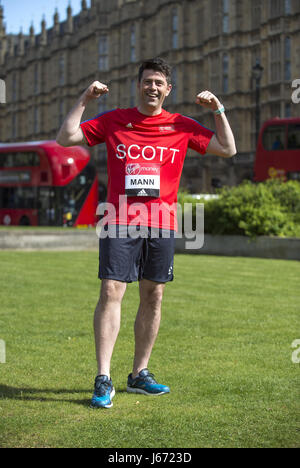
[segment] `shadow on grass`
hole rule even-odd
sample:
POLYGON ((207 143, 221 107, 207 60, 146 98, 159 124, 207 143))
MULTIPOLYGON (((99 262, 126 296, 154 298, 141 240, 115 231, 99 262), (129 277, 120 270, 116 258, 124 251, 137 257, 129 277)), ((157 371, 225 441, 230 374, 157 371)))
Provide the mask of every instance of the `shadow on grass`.
POLYGON ((55 389, 47 388, 45 389, 22 387, 19 388, 10 386, 4 384, 0 384, 0 399, 9 399, 23 401, 29 401, 52 402, 66 402, 73 403, 85 406, 90 406, 90 399, 82 399, 70 398, 70 395, 78 395, 84 393, 91 393, 91 389, 86 390, 62 389, 55 389), (57 397, 61 394, 61 398, 57 397))
MULTIPOLYGON (((92 397, 92 393, 91 389, 84 389, 80 390, 61 388, 63 389, 54 389, 48 388, 44 389, 23 387, 14 387, 3 384, 0 383, 0 399, 8 399, 20 401, 28 401, 51 402, 64 402, 73 403, 84 406, 90 406, 91 398, 86 399, 70 398, 70 395, 77 395, 89 393, 92 397), (61 398, 59 397, 61 394, 61 398)), ((117 390, 117 393, 127 393, 125 388, 121 388, 117 390)))

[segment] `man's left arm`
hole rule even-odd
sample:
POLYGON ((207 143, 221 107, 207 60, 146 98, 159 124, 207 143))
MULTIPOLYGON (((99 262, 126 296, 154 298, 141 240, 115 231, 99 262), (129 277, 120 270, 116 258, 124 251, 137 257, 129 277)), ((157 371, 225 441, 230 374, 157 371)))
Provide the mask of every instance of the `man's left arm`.
POLYGON ((223 106, 215 95, 208 91, 203 91, 197 95, 196 103, 204 107, 204 108, 211 109, 214 113, 216 130, 216 134, 212 137, 207 147, 206 153, 208 153, 227 158, 234 156, 237 153, 234 136, 224 111, 223 110, 223 106))

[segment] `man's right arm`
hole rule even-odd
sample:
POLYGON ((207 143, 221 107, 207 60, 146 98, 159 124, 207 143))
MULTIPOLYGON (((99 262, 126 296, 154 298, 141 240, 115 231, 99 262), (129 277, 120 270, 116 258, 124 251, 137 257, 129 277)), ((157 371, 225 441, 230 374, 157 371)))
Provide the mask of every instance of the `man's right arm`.
POLYGON ((82 130, 80 126, 82 116, 89 101, 96 99, 105 94, 109 92, 108 87, 98 81, 92 83, 80 97, 76 104, 73 108, 69 113, 63 123, 57 135, 56 140, 57 143, 65 147, 83 144, 87 143, 86 139, 82 130))

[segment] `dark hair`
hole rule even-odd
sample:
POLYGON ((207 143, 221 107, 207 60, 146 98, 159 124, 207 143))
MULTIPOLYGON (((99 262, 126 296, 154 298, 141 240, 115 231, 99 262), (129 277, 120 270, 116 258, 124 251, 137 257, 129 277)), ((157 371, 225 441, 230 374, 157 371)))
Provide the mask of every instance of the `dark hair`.
POLYGON ((171 80, 171 68, 167 62, 163 59, 159 57, 155 57, 157 58, 150 59, 143 62, 142 63, 139 69, 138 78, 139 83, 141 81, 144 70, 152 70, 160 72, 164 75, 168 84, 170 84, 171 80))

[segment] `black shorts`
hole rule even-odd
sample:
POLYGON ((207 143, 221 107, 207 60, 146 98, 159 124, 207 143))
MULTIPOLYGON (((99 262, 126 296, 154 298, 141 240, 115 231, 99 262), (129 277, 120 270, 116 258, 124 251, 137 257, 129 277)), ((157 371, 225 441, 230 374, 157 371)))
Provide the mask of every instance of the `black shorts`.
POLYGON ((162 283, 168 282, 173 280, 174 247, 175 243, 174 231, 170 231, 145 227, 139 229, 135 226, 135 234, 133 238, 129 227, 121 226, 105 226, 99 240, 99 279, 112 279, 128 283, 142 279, 146 279, 157 282, 162 283))

